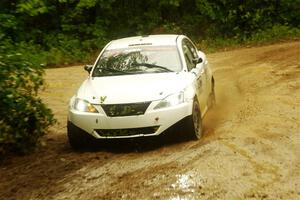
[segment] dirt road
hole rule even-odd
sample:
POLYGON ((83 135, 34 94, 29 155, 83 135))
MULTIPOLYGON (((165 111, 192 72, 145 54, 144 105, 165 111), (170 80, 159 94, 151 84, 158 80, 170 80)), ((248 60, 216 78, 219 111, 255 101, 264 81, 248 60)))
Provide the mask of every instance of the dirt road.
POLYGON ((38 152, 32 155, 8 159, 0 165, 0 199, 153 199, 267 199, 300 199, 300 41, 268 46, 242 49, 208 55, 209 61, 214 71, 216 82, 217 105, 204 119, 205 130, 204 137, 201 141, 191 141, 184 138, 178 133, 169 133, 167 137, 163 137, 151 140, 131 141, 120 141, 116 144, 109 143, 94 151, 75 152, 70 149, 66 136, 66 114, 68 100, 87 75, 80 67, 73 67, 47 70, 46 79, 48 85, 42 95, 44 99, 54 111, 59 124, 52 128, 44 139, 46 145, 38 152))

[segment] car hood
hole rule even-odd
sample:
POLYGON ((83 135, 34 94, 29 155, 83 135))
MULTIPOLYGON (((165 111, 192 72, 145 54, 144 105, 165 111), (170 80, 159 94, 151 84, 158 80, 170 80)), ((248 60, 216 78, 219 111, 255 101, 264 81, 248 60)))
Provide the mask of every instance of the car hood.
POLYGON ((188 85, 190 80, 192 80, 190 73, 183 72, 177 73, 158 73, 146 74, 126 75, 118 76, 96 77, 90 77, 86 80, 82 84, 77 93, 77 97, 88 100, 90 103, 97 104, 103 103, 104 104, 115 104, 130 103, 152 101, 162 99, 169 95, 182 90, 188 85))

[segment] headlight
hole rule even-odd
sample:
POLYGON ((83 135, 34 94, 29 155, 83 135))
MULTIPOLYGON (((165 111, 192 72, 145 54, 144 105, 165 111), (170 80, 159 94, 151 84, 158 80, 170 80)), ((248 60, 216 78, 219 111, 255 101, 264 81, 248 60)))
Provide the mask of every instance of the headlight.
POLYGON ((94 106, 87 101, 82 99, 76 98, 74 102, 73 108, 76 110, 83 112, 98 113, 98 112, 94 106))
POLYGON ((159 109, 168 107, 175 106, 184 102, 184 93, 182 92, 178 92, 180 93, 173 94, 166 97, 165 99, 161 100, 162 101, 153 108, 155 109, 159 109))

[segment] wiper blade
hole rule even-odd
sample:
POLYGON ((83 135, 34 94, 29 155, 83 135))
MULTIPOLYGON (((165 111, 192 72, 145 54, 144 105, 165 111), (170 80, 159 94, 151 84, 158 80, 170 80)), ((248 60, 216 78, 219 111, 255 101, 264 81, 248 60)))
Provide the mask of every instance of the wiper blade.
POLYGON ((132 74, 130 72, 126 72, 124 71, 118 70, 111 68, 99 68, 99 70, 104 70, 110 72, 115 72, 123 74, 132 74))
POLYGON ((166 67, 161 66, 153 64, 147 63, 135 63, 132 65, 137 66, 144 66, 148 68, 157 68, 162 69, 169 72, 174 72, 166 67))

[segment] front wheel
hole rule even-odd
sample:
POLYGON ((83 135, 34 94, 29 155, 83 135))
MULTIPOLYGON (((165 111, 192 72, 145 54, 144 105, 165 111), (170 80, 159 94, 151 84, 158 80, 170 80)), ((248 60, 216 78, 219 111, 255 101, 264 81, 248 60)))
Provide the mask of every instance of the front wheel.
POLYGON ((93 138, 89 135, 79 128, 77 127, 69 121, 67 123, 67 134, 70 145, 74 150, 79 150, 91 147, 93 143, 93 138))
POLYGON ((202 136, 202 120, 201 113, 198 101, 196 100, 194 100, 193 105, 193 109, 192 114, 189 118, 188 116, 186 123, 188 132, 192 139, 197 140, 199 140, 202 136))

